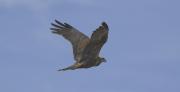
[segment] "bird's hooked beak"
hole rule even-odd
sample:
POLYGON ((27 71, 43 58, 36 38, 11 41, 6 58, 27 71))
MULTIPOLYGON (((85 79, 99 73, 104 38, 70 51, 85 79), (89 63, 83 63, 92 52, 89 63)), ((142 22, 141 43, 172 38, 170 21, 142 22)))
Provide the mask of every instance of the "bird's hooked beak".
POLYGON ((105 63, 108 61, 104 58, 102 58, 101 61, 105 63))
POLYGON ((105 63, 108 61, 106 60, 102 61, 105 63))

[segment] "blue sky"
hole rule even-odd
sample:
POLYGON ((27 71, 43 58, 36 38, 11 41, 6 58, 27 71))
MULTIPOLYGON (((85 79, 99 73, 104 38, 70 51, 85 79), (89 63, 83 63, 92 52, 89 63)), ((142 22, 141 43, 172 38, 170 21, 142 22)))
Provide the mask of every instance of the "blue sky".
POLYGON ((180 92, 180 67, 180 21, 179 5, 180 1, 176 0, 50 0, 4 0, 0 0, 0 70, 0 92, 180 92), (62 37, 52 34, 49 28, 51 27, 50 23, 54 21, 54 19, 69 23, 84 33, 90 36, 93 30, 94 30, 99 26, 102 21, 106 21, 110 28, 108 41, 104 46, 101 52, 101 56, 105 57, 108 62, 100 65, 99 67, 94 68, 63 72, 57 72, 58 68, 63 68, 74 63, 71 45, 65 40, 62 37))

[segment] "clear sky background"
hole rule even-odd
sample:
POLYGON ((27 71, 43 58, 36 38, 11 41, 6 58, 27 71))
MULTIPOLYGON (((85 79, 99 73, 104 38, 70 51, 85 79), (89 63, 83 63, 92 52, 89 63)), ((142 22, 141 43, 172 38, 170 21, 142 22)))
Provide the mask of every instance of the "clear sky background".
POLYGON ((0 92, 180 92, 180 4, 180 0, 0 0, 0 92), (104 46, 100 54, 107 59, 107 63, 103 63, 99 67, 87 69, 82 69, 64 72, 58 72, 57 70, 73 64, 73 59, 72 48, 69 42, 68 42, 58 35, 53 35, 49 29, 51 27, 50 23, 54 21, 56 18, 62 22, 66 22, 72 25, 84 33, 90 36, 93 30, 94 30, 100 25, 102 21, 106 21, 110 28, 108 41, 104 46))

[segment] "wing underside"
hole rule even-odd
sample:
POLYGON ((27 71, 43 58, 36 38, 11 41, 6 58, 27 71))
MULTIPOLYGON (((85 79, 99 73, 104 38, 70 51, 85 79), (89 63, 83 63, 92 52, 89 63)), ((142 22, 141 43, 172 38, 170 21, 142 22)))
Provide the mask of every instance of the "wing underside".
POLYGON ((98 28, 92 33, 91 38, 89 43, 84 50, 83 55, 84 58, 94 58, 98 57, 101 49, 106 42, 108 38, 108 30, 109 30, 108 26, 104 21, 101 26, 98 28))
POLYGON ((71 43, 73 48, 74 59, 77 61, 79 61, 82 55, 82 53, 84 49, 89 42, 89 40, 88 36, 85 35, 76 29, 72 26, 66 23, 62 23, 57 20, 55 20, 55 23, 51 23, 54 28, 52 28, 50 29, 54 31, 51 31, 56 34, 61 35, 71 43))

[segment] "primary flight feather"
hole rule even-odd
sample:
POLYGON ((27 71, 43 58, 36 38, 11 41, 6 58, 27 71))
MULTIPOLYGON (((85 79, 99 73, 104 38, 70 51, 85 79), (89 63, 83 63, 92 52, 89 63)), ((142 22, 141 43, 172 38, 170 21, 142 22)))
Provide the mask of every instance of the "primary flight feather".
POLYGON ((66 68, 60 69, 59 70, 59 71, 72 70, 80 68, 89 68, 91 67, 100 65, 101 63, 106 61, 105 58, 100 57, 99 54, 102 47, 106 42, 108 38, 108 33, 109 29, 107 24, 104 22, 102 22, 101 26, 98 27, 92 34, 90 38, 72 26, 66 23, 62 23, 57 20, 55 20, 55 23, 51 23, 51 25, 54 27, 49 29, 54 30, 51 32, 62 36, 66 39, 72 44, 73 50, 74 59, 76 62, 72 65, 66 68))

